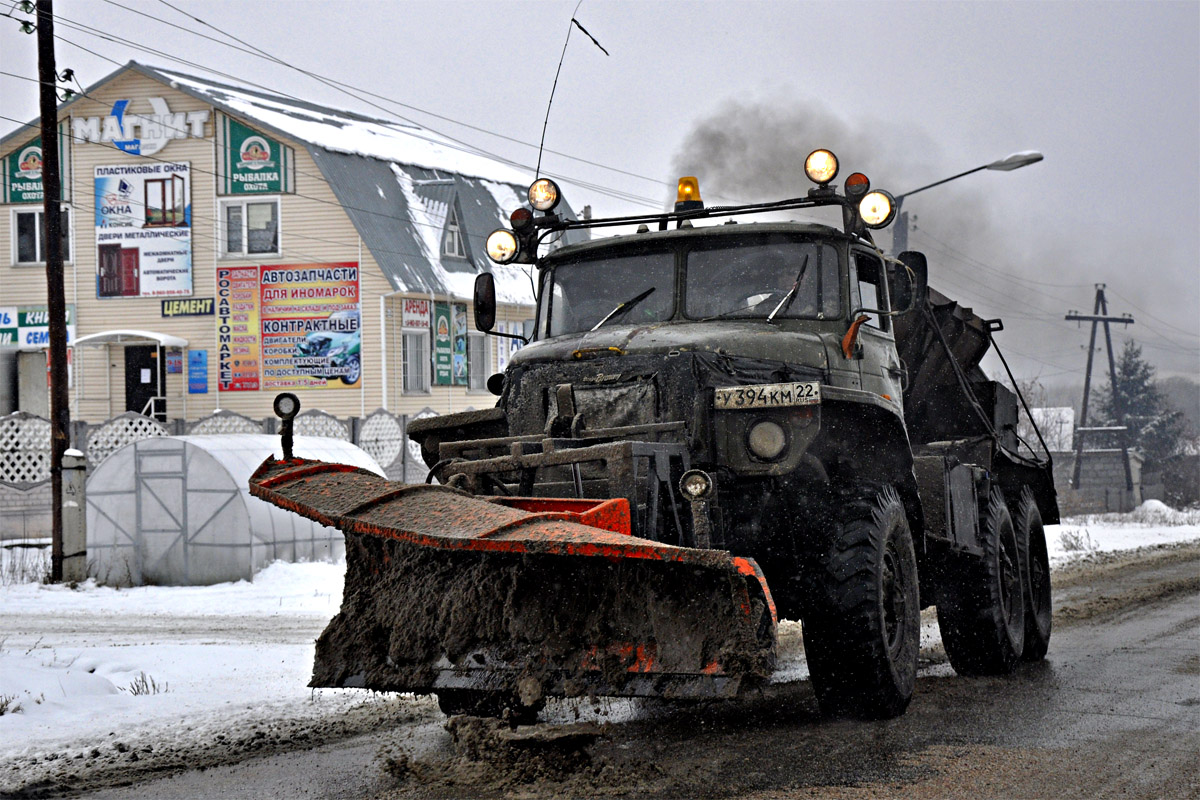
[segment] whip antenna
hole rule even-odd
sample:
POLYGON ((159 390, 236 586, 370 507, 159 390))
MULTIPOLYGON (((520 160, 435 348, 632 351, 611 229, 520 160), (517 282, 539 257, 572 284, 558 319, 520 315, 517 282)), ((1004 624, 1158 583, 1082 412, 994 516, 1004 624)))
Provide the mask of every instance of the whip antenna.
POLYGON ((573 27, 577 27, 608 57, 608 51, 578 22, 574 15, 578 12, 583 0, 579 0, 573 12, 556 72, 545 116, 538 155, 537 166, 535 170, 535 179, 540 177, 540 166, 542 158, 545 137, 548 124, 548 119, 558 81, 573 27))

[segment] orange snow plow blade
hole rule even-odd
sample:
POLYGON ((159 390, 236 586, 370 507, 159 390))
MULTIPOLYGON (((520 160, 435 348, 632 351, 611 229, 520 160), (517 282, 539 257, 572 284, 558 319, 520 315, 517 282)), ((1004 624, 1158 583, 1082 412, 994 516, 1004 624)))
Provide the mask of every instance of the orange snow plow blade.
POLYGON ((774 660, 776 616, 769 589, 757 564, 723 551, 678 547, 631 536, 628 500, 479 497, 441 485, 402 485, 357 468, 302 459, 266 460, 249 480, 252 495, 345 532, 347 569, 342 608, 318 640, 312 686, 422 692, 455 689, 519 692, 522 697, 596 695, 690 697, 725 697, 769 676, 774 660))

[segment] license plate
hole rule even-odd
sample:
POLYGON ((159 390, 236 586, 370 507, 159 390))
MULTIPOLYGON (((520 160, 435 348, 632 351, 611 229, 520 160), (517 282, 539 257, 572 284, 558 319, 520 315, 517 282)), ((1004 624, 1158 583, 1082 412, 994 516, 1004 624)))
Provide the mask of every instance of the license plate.
POLYGON ((719 410, 728 409, 745 409, 783 407, 820 404, 820 383, 815 381, 718 388, 715 391, 715 408, 719 410))

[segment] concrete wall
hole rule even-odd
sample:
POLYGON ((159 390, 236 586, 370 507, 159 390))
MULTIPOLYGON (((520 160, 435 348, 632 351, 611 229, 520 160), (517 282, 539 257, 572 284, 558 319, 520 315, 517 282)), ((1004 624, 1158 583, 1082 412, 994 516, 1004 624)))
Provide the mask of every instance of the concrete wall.
POLYGON ((1054 453, 1054 475, 1060 510, 1063 515, 1129 511, 1143 503, 1142 480, 1142 457, 1134 452, 1129 453, 1130 467, 1133 484, 1132 490, 1128 489, 1120 450, 1084 451, 1078 491, 1071 488, 1075 459, 1075 452, 1054 453))

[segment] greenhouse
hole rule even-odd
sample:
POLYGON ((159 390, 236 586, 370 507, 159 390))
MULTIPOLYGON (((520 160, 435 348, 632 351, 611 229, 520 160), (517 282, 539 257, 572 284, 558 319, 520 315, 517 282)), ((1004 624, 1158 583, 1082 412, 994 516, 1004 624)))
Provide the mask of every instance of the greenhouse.
MULTIPOLYGON (((342 533, 250 496, 248 482, 251 475, 267 456, 279 457, 279 439, 271 435, 235 435, 153 437, 120 448, 94 468, 86 483, 88 574, 105 585, 202 585, 251 578, 256 570, 275 560, 295 561, 336 560, 344 554, 342 533)), ((296 437, 295 456, 356 466, 384 475, 375 461, 358 447, 336 438, 296 437)))

